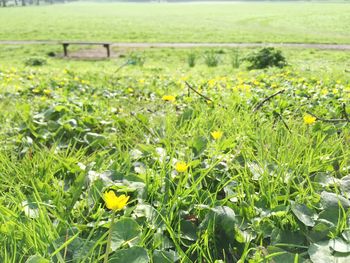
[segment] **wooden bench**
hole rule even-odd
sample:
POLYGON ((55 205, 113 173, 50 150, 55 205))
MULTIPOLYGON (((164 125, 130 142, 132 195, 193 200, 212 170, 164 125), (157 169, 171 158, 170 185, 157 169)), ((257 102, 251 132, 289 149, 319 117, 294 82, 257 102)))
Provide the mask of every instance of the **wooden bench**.
POLYGON ((106 43, 82 42, 62 42, 63 47, 64 51, 64 56, 67 57, 68 55, 68 46, 71 45, 101 45, 106 48, 107 53, 107 57, 110 57, 110 47, 111 43, 106 43))

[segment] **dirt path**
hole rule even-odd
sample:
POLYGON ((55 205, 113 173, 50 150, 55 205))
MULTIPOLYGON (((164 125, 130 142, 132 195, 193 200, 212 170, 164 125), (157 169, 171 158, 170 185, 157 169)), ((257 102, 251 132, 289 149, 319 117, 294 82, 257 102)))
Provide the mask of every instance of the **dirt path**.
MULTIPOLYGON (((350 44, 323 44, 301 43, 138 43, 116 42, 110 42, 113 47, 128 48, 194 48, 199 47, 228 48, 261 47, 269 46, 276 47, 301 48, 308 49, 314 49, 337 50, 350 50, 350 44)), ((42 41, 26 40, 22 41, 0 40, 0 44, 7 45, 32 45, 39 44, 56 45, 61 44, 62 41, 42 41)), ((74 41, 71 42, 74 43, 74 41)))

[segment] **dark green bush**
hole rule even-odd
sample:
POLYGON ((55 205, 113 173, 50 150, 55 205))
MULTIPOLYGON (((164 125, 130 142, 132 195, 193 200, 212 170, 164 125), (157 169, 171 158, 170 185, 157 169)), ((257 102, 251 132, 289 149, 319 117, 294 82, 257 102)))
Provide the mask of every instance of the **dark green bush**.
POLYGON ((47 56, 51 57, 55 57, 56 55, 56 53, 52 51, 51 51, 47 53, 47 56))
POLYGON ((238 50, 234 50, 231 57, 231 64, 233 68, 239 68, 240 64, 240 57, 239 52, 238 50))
POLYGON ((27 58, 24 62, 25 65, 28 66, 41 66, 47 64, 47 63, 46 59, 42 58, 34 57, 30 57, 32 58, 27 58))
POLYGON ((187 60, 189 67, 194 67, 196 62, 196 54, 194 53, 189 53, 187 59, 187 60))
POLYGON ((280 50, 276 50, 275 48, 271 47, 266 47, 268 48, 263 48, 258 51, 259 52, 254 52, 248 55, 248 56, 244 59, 250 63, 248 67, 249 70, 256 69, 262 69, 270 67, 277 67, 281 68, 287 65, 286 59, 285 58, 280 50))
POLYGON ((204 57, 205 63, 208 67, 214 67, 218 66, 219 62, 219 55, 214 51, 209 51, 211 52, 207 52, 204 57))
POLYGON ((141 66, 143 66, 145 62, 145 58, 142 55, 134 53, 131 53, 128 57, 128 61, 130 65, 141 66))

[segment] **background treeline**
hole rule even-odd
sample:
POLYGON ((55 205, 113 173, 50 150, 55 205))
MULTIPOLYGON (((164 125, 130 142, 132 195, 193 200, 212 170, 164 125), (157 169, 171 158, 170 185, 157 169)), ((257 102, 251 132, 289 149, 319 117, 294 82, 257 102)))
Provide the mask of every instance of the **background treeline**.
POLYGON ((0 0, 0 6, 4 7, 17 6, 37 5, 46 4, 62 3, 66 3, 75 1, 77 0, 0 0))
POLYGON ((258 1, 284 2, 293 1, 303 1, 330 2, 349 2, 350 4, 350 0, 100 0, 102 1, 96 0, 0 0, 0 6, 2 7, 19 6, 36 5, 47 4, 62 3, 77 2, 77 1, 82 2, 101 2, 99 3, 108 2, 168 2, 172 3, 177 2, 233 2, 238 1, 242 2, 247 1, 245 2, 258 1))

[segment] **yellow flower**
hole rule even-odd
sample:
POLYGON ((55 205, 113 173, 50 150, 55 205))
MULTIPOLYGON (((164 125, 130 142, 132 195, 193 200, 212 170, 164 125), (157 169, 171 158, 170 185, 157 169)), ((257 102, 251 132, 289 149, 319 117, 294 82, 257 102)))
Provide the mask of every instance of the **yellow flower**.
POLYGON ((162 100, 166 101, 170 101, 171 102, 175 101, 175 96, 169 95, 164 95, 162 98, 162 100))
POLYGON ((106 192, 103 194, 103 198, 108 209, 115 211, 117 211, 122 209, 126 206, 128 199, 129 201, 129 196, 127 196, 123 194, 119 196, 116 196, 114 191, 110 190, 111 191, 106 192))
POLYGON ((51 94, 51 90, 47 89, 43 89, 45 90, 43 91, 45 95, 50 95, 51 94))
POLYGON ((179 162, 177 162, 175 166, 175 170, 180 173, 186 172, 188 168, 188 166, 185 162, 181 161, 179 162))
POLYGON ((218 140, 222 137, 223 133, 224 132, 218 131, 213 131, 212 133, 211 131, 211 136, 212 136, 214 140, 218 140))
POLYGON ((307 115, 304 115, 303 120, 304 118, 304 123, 308 125, 312 124, 316 122, 316 117, 313 116, 309 114, 305 114, 307 115))

